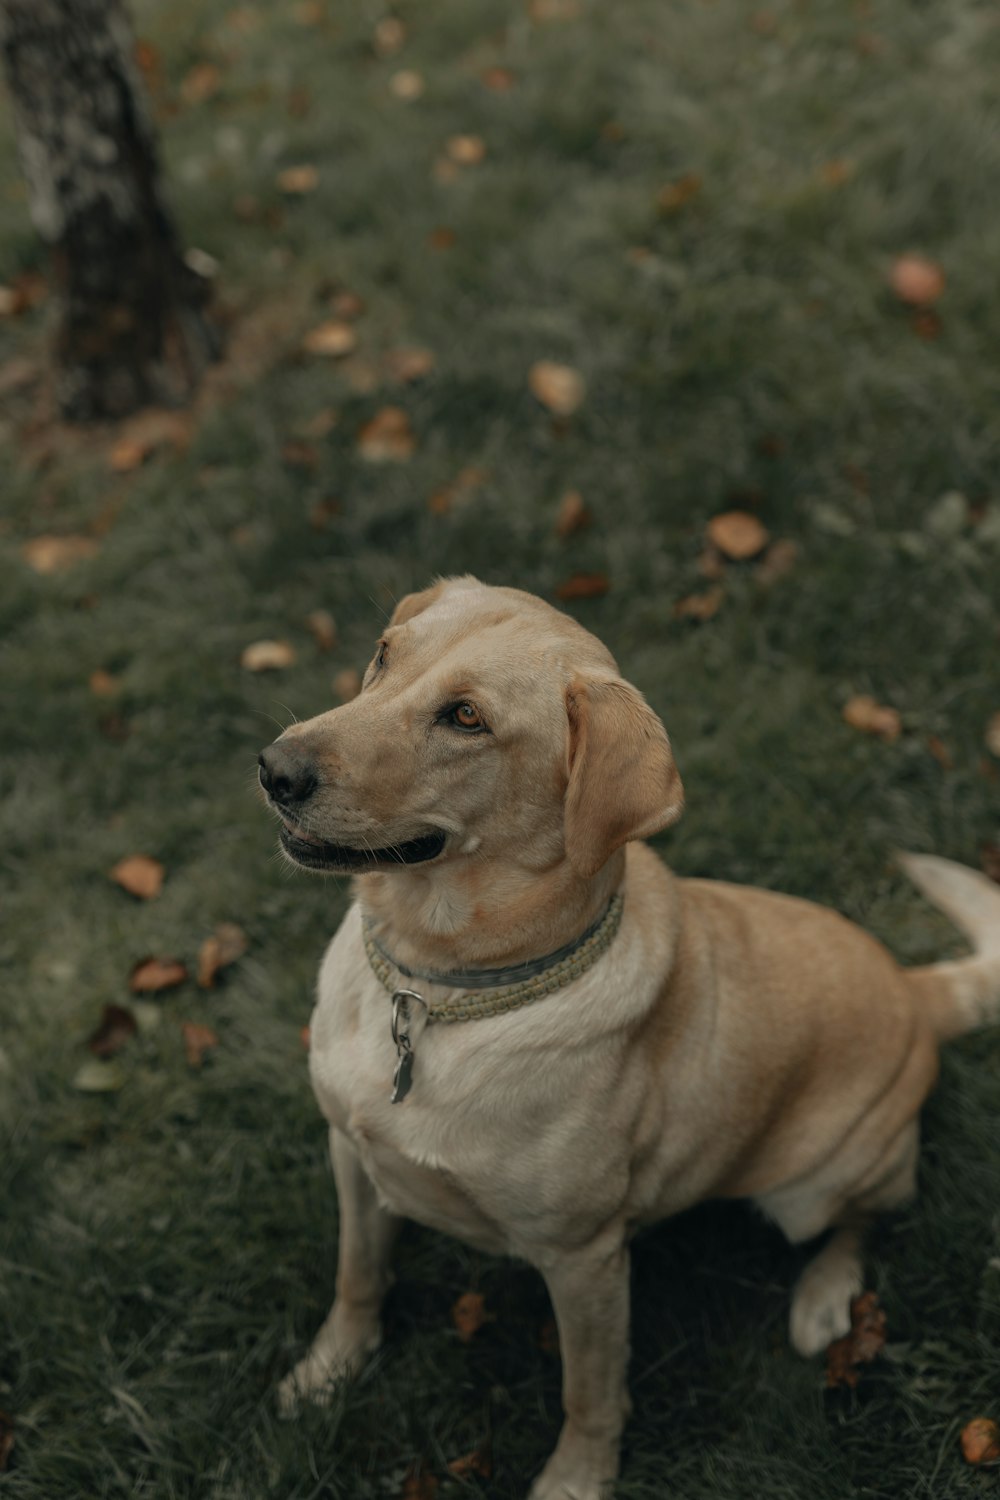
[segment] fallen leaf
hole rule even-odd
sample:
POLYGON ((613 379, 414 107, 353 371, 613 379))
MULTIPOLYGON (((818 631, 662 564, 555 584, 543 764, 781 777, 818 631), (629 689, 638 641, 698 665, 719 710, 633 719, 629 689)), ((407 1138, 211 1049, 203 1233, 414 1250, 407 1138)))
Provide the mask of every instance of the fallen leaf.
POLYGON ((324 437, 337 426, 339 419, 339 411, 334 408, 323 408, 304 421, 297 430, 303 437, 311 439, 319 439, 324 437))
POLYGON ((423 1469, 422 1464, 417 1463, 411 1470, 404 1479, 400 1495, 402 1500, 435 1500, 438 1488, 438 1481, 432 1474, 423 1469))
POLYGON ((40 575, 51 575, 67 571, 80 562, 94 557, 98 551, 98 544, 94 538, 80 535, 47 535, 34 538, 23 544, 22 554, 30 567, 40 575))
POLYGON ((281 453, 283 462, 292 468, 315 472, 319 464, 319 452, 314 444, 295 440, 284 443, 281 453))
POLYGON ((17 316, 25 312, 30 311, 44 302, 48 294, 48 284, 39 271, 28 270, 16 275, 8 286, 2 288, 2 306, 0 316, 17 316))
POLYGON ((730 561, 746 560, 759 554, 768 544, 769 534, 758 518, 747 512, 739 510, 732 510, 715 516, 708 522, 707 533, 709 541, 730 561))
POLYGON ((750 27, 759 36, 768 37, 774 35, 778 26, 778 17, 770 10, 761 10, 754 13, 750 18, 750 27))
POLYGON ((193 65, 180 84, 180 94, 185 103, 193 105, 205 102, 214 96, 219 90, 222 80, 219 68, 211 62, 204 61, 193 65))
POLYGON ((358 339, 355 329, 348 323, 338 320, 332 320, 319 325, 306 334, 302 341, 302 348, 306 353, 333 358, 341 358, 349 354, 357 347, 358 339))
POLYGON ((944 770, 949 771, 954 768, 954 759, 945 742, 938 736, 932 734, 927 737, 927 747, 933 757, 944 770))
POLYGON ((328 610, 318 609, 311 612, 306 618, 306 625, 321 650, 329 651, 336 645, 338 637, 336 622, 332 614, 328 610))
POLYGON ((515 74, 509 69, 498 65, 486 69, 480 74, 481 81, 486 88, 494 92, 506 92, 513 88, 516 82, 515 74))
POLYGON ((871 695, 863 694, 852 697, 843 707, 842 718, 853 728, 882 739, 889 744, 899 738, 902 728, 901 718, 897 710, 880 704, 871 695))
POLYGON ((754 570, 754 576, 760 584, 766 587, 773 584, 793 571, 798 562, 800 550, 797 543, 789 539, 778 539, 771 544, 754 570))
POLYGON ((109 872, 109 878, 132 895, 145 900, 153 899, 158 895, 162 887, 165 875, 165 867, 157 860, 149 856, 139 854, 123 858, 109 872))
POLYGON ((241 656, 241 667, 253 672, 284 669, 292 665, 296 658, 296 653, 290 643, 284 640, 269 640, 265 639, 252 643, 245 648, 241 656))
POLYGON ((851 1331, 842 1338, 831 1343, 828 1348, 826 1382, 829 1388, 844 1386, 856 1388, 860 1377, 859 1365, 872 1362, 884 1346, 886 1339, 886 1316, 878 1304, 877 1294, 868 1291, 853 1299, 851 1305, 851 1331))
POLYGON ((309 1051, 311 1044, 311 1029, 309 1025, 305 1025, 299 1030, 300 1042, 305 1051, 309 1051))
POLYGON ((137 1026, 135 1017, 128 1008, 108 1003, 103 1008, 99 1025, 88 1039, 87 1046, 94 1055, 101 1058, 111 1057, 121 1050, 136 1032, 137 1026))
POLYGON ((657 195, 657 205, 663 212, 675 212, 701 194, 702 180, 699 174, 689 172, 661 188, 657 195))
POLYGON ((718 549, 710 544, 704 547, 698 559, 698 570, 705 577, 711 580, 718 580, 724 577, 726 572, 726 566, 725 561, 718 549))
POLYGON ((923 309, 914 313, 911 320, 911 325, 917 336, 928 342, 937 340, 941 336, 943 325, 941 319, 937 313, 932 310, 923 309))
POLYGON ((0 1473, 6 1469, 11 1452, 15 1445, 14 1424, 14 1419, 0 1410, 0 1473))
POLYGON ((852 162, 839 158, 834 158, 823 164, 820 169, 820 175, 823 182, 828 186, 837 187, 844 185, 854 174, 854 166, 852 162))
POLYGON ((449 1462, 447 1466, 449 1472, 452 1476, 462 1479, 476 1476, 488 1479, 492 1477, 493 1467, 490 1446, 488 1440, 478 1448, 449 1462))
POLYGON ((131 726, 128 720, 122 715, 118 713, 111 713, 103 716, 98 720, 98 727, 101 734, 110 741, 116 743, 124 743, 129 737, 131 733, 131 726))
POLYGON ((346 668, 336 674, 333 680, 333 689, 334 693, 341 703, 345 703, 357 697, 361 690, 362 680, 361 675, 355 668, 346 668))
POLYGON ((984 842, 980 850, 980 862, 982 870, 991 879, 1000 884, 1000 842, 984 842))
POLYGON ((333 296, 330 303, 331 309, 339 319, 353 320, 361 316, 365 310, 365 302, 357 293, 343 288, 333 296))
POLYGON ((404 69, 393 74, 389 81, 389 89, 395 97, 405 102, 413 102, 421 97, 425 89, 425 83, 422 75, 414 69, 404 69))
POLYGON ((477 466, 470 465, 463 468, 451 483, 434 492, 428 501, 428 508, 432 514, 443 515, 450 513, 452 509, 467 503, 488 477, 488 471, 477 466))
POLYGON ((421 379, 433 370, 435 363, 435 357, 431 351, 417 347, 401 347, 390 351, 385 356, 384 363, 386 371, 392 379, 405 383, 410 383, 421 379))
POLYGON ((565 493, 560 500, 554 529, 556 536, 563 540, 591 525, 592 519, 591 512, 585 504, 579 491, 571 490, 565 493))
POLYGON ((395 17, 383 17, 375 26, 373 37, 374 50, 378 56, 383 57, 391 55, 399 51, 404 44, 406 37, 406 29, 402 21, 395 17))
POLYGON ((1000 758, 1000 711, 996 711, 991 717, 987 723, 984 736, 986 746, 992 755, 1000 758))
POLYGON ((4 285, 0 285, 0 317, 15 316, 17 309, 17 299, 16 294, 12 288, 4 285))
POLYGON ((484 1298, 481 1293, 471 1291, 462 1294, 452 1306, 451 1317, 459 1338, 463 1342, 469 1343, 485 1322, 491 1320, 486 1312, 484 1298))
POLYGON ((708 590, 685 597, 674 604, 672 612, 675 619, 689 619, 697 621, 707 621, 717 614, 725 595, 720 584, 708 590))
POLYGON ((945 289, 945 275, 940 265, 926 257, 915 253, 900 256, 893 263, 889 272, 889 285, 899 299, 910 306, 928 307, 938 301, 945 289))
POLYGON ((248 944, 246 933, 236 923, 227 922, 216 925, 213 933, 202 943, 199 953, 197 982, 199 986, 206 989, 214 987, 219 972, 237 961, 246 951, 248 944))
POLYGON ((360 429, 357 440, 357 451, 366 461, 376 463, 405 461, 411 457, 416 447, 416 441, 408 414, 401 408, 389 406, 381 409, 360 429))
POLYGON ((960 1438, 963 1456, 970 1465, 981 1466, 992 1465, 1000 1461, 1000 1428, 995 1421, 985 1417, 973 1418, 963 1429, 960 1438))
POLYGON ((529 15, 535 23, 566 22, 577 18, 580 13, 580 0, 529 0, 529 15))
POLYGON ((164 959, 152 957, 142 960, 134 966, 129 979, 129 988, 132 993, 157 993, 181 985, 188 977, 188 972, 184 964, 178 960, 171 958, 164 959))
POLYGON ((115 1060, 102 1061, 94 1058, 83 1063, 77 1071, 72 1080, 72 1087, 79 1091, 89 1093, 103 1093, 119 1091, 124 1085, 127 1077, 120 1064, 115 1060))
POLYGON ((625 127, 620 121, 612 119, 606 121, 601 127, 601 138, 615 144, 623 142, 627 137, 627 132, 625 127))
POLYGON ((610 586, 610 580, 606 574, 598 572, 589 574, 575 574, 556 587, 554 591, 557 598, 563 601, 568 601, 595 598, 606 594, 610 586))
POLYGON ((486 156, 486 144, 482 137, 472 134, 456 134, 448 139, 446 146, 448 156, 452 161, 461 166, 467 166, 479 164, 486 156))
POLYGON ((315 530, 323 530, 328 527, 332 519, 339 515, 341 510, 340 502, 336 498, 330 497, 325 497, 316 501, 310 510, 309 517, 310 526, 315 530))
POLYGON ((95 669, 88 678, 88 687, 93 695, 99 697, 111 697, 117 695, 121 688, 121 679, 103 669, 95 669))
POLYGON ((315 191, 319 182, 319 173, 317 168, 310 164, 300 164, 287 167, 278 172, 276 181, 280 191, 291 196, 302 196, 315 191))
POLYGON ((428 236, 428 243, 430 248, 441 251, 453 248, 457 240, 456 232, 448 226, 437 226, 428 236))
POLYGON ((115 443, 109 453, 108 460, 109 466, 113 472, 124 473, 133 471, 142 465, 152 450, 148 445, 133 439, 122 439, 115 443))
POLYGON ((303 27, 315 27, 323 24, 326 18, 326 7, 322 0, 298 0, 293 9, 293 14, 297 24, 303 27))
POLYGON ((532 392, 539 401, 551 411, 560 416, 567 416, 576 411, 583 402, 586 392, 585 382, 577 370, 569 366, 546 360, 534 363, 529 372, 528 383, 532 392))
POLYGON ((184 1021, 181 1025, 186 1060, 189 1066, 196 1069, 201 1067, 206 1052, 218 1046, 219 1040, 215 1032, 209 1027, 201 1023, 184 1021))

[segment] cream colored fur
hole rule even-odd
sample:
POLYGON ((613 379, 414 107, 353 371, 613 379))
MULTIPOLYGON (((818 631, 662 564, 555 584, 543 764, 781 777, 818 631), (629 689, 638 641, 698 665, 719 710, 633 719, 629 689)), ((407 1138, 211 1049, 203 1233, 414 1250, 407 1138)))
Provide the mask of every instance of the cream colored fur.
MULTIPOLYGON (((938 859, 907 858, 914 880, 976 940, 980 958, 905 972, 875 940, 831 910, 750 888, 675 877, 640 839, 668 825, 681 811, 681 784, 662 725, 600 644, 577 624, 534 597, 460 578, 402 601, 356 701, 288 730, 279 744, 317 769, 316 789, 283 816, 316 839, 379 849, 439 829, 448 835, 443 853, 428 864, 379 868, 356 878, 356 899, 323 959, 312 1027, 311 1076, 328 1128, 342 1216, 336 1301, 311 1350, 281 1387, 286 1411, 302 1397, 321 1398, 377 1346, 392 1243, 402 1216, 534 1264, 546 1278, 561 1336, 565 1421, 555 1452, 530 1490, 531 1500, 599 1500, 610 1492, 627 1408, 629 1242, 635 1229, 709 1197, 750 1198, 795 1241, 835 1230, 793 1292, 790 1331, 794 1347, 810 1355, 848 1328, 848 1301, 861 1285, 860 1236, 871 1214, 901 1204, 914 1190, 919 1108, 937 1076, 937 1041, 1000 1013, 1000 892, 982 877, 938 859), (620 887, 625 910, 618 938, 587 974, 541 1002, 497 1018, 421 1030, 412 1093, 399 1105, 388 1101, 395 1059, 387 995, 369 968, 361 939, 364 914, 387 950, 414 970, 444 970, 516 963, 554 950, 583 931, 620 887), (473 704, 489 730, 466 735, 441 715, 454 701, 473 704)), ((429 1000, 455 992, 414 981, 429 1000)))

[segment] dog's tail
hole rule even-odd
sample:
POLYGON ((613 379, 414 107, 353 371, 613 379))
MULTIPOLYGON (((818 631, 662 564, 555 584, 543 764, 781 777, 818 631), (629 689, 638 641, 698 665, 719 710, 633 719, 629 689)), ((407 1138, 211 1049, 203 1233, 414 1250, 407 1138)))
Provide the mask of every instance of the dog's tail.
POLYGON ((929 900, 948 916, 973 945, 976 952, 968 958, 907 970, 932 1014, 936 1033, 942 1041, 1000 1020, 1000 887, 983 874, 946 859, 927 855, 901 854, 896 857, 903 870, 929 900))

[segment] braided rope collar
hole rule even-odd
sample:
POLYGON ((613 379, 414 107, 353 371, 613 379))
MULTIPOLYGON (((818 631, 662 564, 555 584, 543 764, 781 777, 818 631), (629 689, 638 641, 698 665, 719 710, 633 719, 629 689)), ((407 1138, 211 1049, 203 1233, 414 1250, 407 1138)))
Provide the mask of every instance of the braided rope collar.
POLYGON ((416 974, 391 959, 365 924, 363 935, 366 954, 375 976, 393 998, 402 992, 420 1000, 412 991, 400 991, 398 976, 461 988, 465 991, 452 999, 431 1003, 419 1000, 426 1008, 426 1022, 448 1024, 496 1016, 526 1006, 561 989, 586 972, 611 945, 619 929, 623 911, 623 895, 619 892, 614 896, 603 914, 577 939, 541 959, 502 969, 435 974, 416 974))

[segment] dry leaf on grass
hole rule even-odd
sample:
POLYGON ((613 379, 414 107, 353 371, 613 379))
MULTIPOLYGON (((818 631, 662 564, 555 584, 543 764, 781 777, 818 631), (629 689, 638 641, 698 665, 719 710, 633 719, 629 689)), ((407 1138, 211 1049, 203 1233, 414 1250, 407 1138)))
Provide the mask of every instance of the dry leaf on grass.
POLYGON ((81 1065, 72 1079, 72 1087, 80 1092, 91 1093, 104 1093, 117 1092, 124 1086, 126 1075, 120 1064, 115 1060, 101 1060, 92 1057, 81 1065))
POLYGON ((674 212, 696 198, 701 193, 702 179, 698 174, 689 172, 663 187, 657 194, 657 205, 663 212, 674 212))
POLYGON ((94 557, 98 551, 98 544, 94 538, 80 535, 47 535, 33 538, 22 546, 22 554, 29 566, 40 575, 51 575, 67 571, 80 562, 94 557))
POLYGON ((438 1480, 418 1462, 404 1478, 402 1488, 400 1492, 400 1500, 435 1500, 438 1489, 438 1480))
POLYGON ((385 355, 384 364, 387 374, 394 380, 404 383, 410 383, 421 379, 433 370, 435 363, 435 356, 429 350, 417 347, 401 347, 390 351, 385 355))
POLYGON ((963 1429, 960 1438, 963 1456, 969 1465, 980 1466, 990 1466, 1000 1462, 1000 1428, 992 1419, 981 1417, 972 1419, 963 1429))
POLYGON ((219 1040, 215 1032, 209 1027, 201 1023, 189 1022, 181 1022, 186 1061, 190 1067, 197 1069, 201 1067, 206 1052, 218 1046, 219 1040))
POLYGON ((360 693, 362 684, 361 674, 355 668, 346 668, 336 674, 333 680, 333 690, 335 695, 341 703, 346 703, 356 697, 360 693))
POLYGON ((945 288, 945 277, 942 268, 935 262, 919 254, 907 254, 897 258, 890 268, 889 283, 892 290, 900 300, 908 305, 923 308, 929 307, 939 299, 945 288))
POLYGON ((306 353, 331 358, 342 358, 352 352, 357 346, 358 340, 356 332, 350 324, 339 320, 332 320, 317 326, 305 335, 302 341, 302 348, 306 353))
POLYGON ((931 755, 944 770, 949 771, 954 768, 954 758, 944 741, 939 736, 931 734, 927 738, 927 747, 931 755))
POLYGON ((404 44, 406 37, 406 30, 402 21, 395 17, 388 16, 381 19, 375 26, 373 37, 373 43, 376 54, 381 57, 387 56, 399 51, 404 44))
POLYGON ((449 514, 453 509, 469 502, 474 494, 488 478, 488 470, 470 464, 462 469, 451 483, 434 492, 426 503, 431 514, 442 515, 449 514))
POLYGON ((98 1058, 110 1058, 122 1049, 136 1032, 137 1024, 132 1011, 125 1007, 107 1003, 103 1008, 100 1021, 97 1027, 87 1040, 87 1047, 98 1058))
POLYGON ((337 644, 338 634, 335 619, 329 611, 322 609, 318 609, 311 612, 306 618, 306 625, 321 650, 329 651, 337 644))
POLYGON ((790 539, 778 539, 771 544, 754 570, 754 575, 760 584, 767 587, 786 576, 793 571, 799 560, 799 545, 790 539))
POLYGON ((246 951, 248 944, 246 933, 235 923, 226 922, 217 925, 212 935, 205 939, 201 946, 199 954, 197 982, 200 987, 207 989, 214 986, 220 971, 236 962, 246 951))
POLYGON ((184 451, 190 443, 192 428, 191 414, 155 408, 150 408, 137 414, 122 425, 117 438, 108 451, 108 464, 112 472, 124 474, 134 471, 143 465, 149 457, 162 448, 170 447, 179 452, 184 451))
POLYGON ((99 697, 112 697, 117 695, 121 688, 121 679, 103 669, 95 669, 88 678, 88 687, 93 695, 99 697))
POLYGON ((606 573, 599 572, 587 574, 575 574, 556 587, 554 591, 557 598, 563 601, 568 601, 595 598, 606 594, 610 587, 610 581, 606 573))
POLYGON ((395 97, 405 102, 413 102, 421 97, 425 89, 425 83, 422 75, 414 69, 404 69, 394 73, 389 82, 389 88, 395 97))
POLYGON ((4 1412, 0 1410, 0 1472, 4 1471, 7 1467, 10 1456, 15 1444, 14 1419, 4 1412))
POLYGON ((305 1025, 301 1027, 299 1035, 301 1044, 304 1050, 309 1051, 311 1044, 311 1029, 309 1025, 305 1025))
POLYGON ((579 491, 571 490, 565 493, 560 500, 554 529, 557 537, 563 540, 591 525, 592 516, 579 491))
POLYGON ((768 544, 769 534, 758 518, 746 511, 732 510, 715 516, 708 522, 707 533, 710 543, 729 561, 747 560, 759 554, 768 544))
POLYGON ((372 419, 360 429, 357 440, 358 454, 367 461, 375 463, 407 461, 412 455, 417 445, 408 414, 401 408, 389 406, 379 410, 372 419))
POLYGON ((129 978, 129 988, 132 993, 157 993, 181 985, 188 977, 188 971, 183 963, 176 959, 151 957, 140 961, 134 967, 129 978))
POLYGON ((190 106, 205 102, 214 96, 219 90, 222 80, 219 68, 211 62, 199 62, 192 67, 181 82, 180 93, 182 100, 190 106))
POLYGON ((284 640, 274 640, 266 639, 252 643, 245 648, 241 655, 241 664, 244 669, 254 672, 283 669, 292 665, 297 657, 295 651, 290 643, 284 640))
POLYGON ((842 717, 851 727, 891 743, 898 739, 902 730, 902 720, 897 710, 880 704, 870 694, 853 695, 843 707, 842 717))
POLYGON ((317 188, 319 180, 318 168, 310 164, 299 164, 287 167, 278 172, 276 181, 279 190, 290 196, 299 196, 311 193, 317 188))
POLYGON ((448 157, 456 164, 462 166, 478 165, 486 156, 486 144, 482 137, 474 134, 456 134, 448 139, 446 146, 448 157))
POLYGON ((462 1294, 452 1306, 451 1317, 459 1338, 463 1342, 470 1342, 476 1333, 486 1321, 493 1321, 486 1312, 483 1294, 471 1291, 462 1294))
POLYGON ((494 66, 486 69, 480 75, 481 81, 486 88, 494 92, 506 92, 513 88, 516 82, 516 76, 510 69, 500 66, 494 66))
POLYGON ((447 1466, 449 1472, 454 1478, 464 1479, 476 1476, 488 1479, 492 1477, 493 1468, 491 1446, 488 1440, 478 1448, 449 1462, 447 1466))
POLYGON ((282 448, 281 455, 283 462, 291 468, 303 470, 311 473, 317 470, 319 463, 319 452, 314 444, 295 440, 285 442, 282 448))
POLYGON ((851 1306, 851 1331, 844 1337, 831 1343, 827 1351, 826 1385, 831 1388, 842 1386, 856 1388, 860 1376, 859 1365, 874 1361, 886 1342, 886 1317, 874 1292, 868 1291, 853 1299, 851 1306))
POLYGON ((108 465, 114 473, 124 473, 131 472, 141 467, 152 450, 148 445, 136 439, 125 438, 115 442, 108 455, 108 465))
POLYGON ((153 899, 160 893, 165 876, 165 867, 158 861, 148 856, 140 854, 126 857, 119 861, 109 872, 109 878, 132 895, 145 900, 153 899))
POLYGON ((672 612, 675 619, 687 619, 703 622, 712 618, 717 614, 725 596, 722 586, 716 586, 708 590, 685 597, 674 604, 672 612))
POLYGON ((549 410, 560 416, 568 416, 575 412, 583 402, 586 392, 585 382, 579 372, 572 367, 548 360, 541 360, 532 365, 528 379, 530 389, 537 400, 549 410))
POLYGON ((1000 758, 1000 710, 992 715, 986 725, 984 737, 986 746, 992 755, 1000 758))

